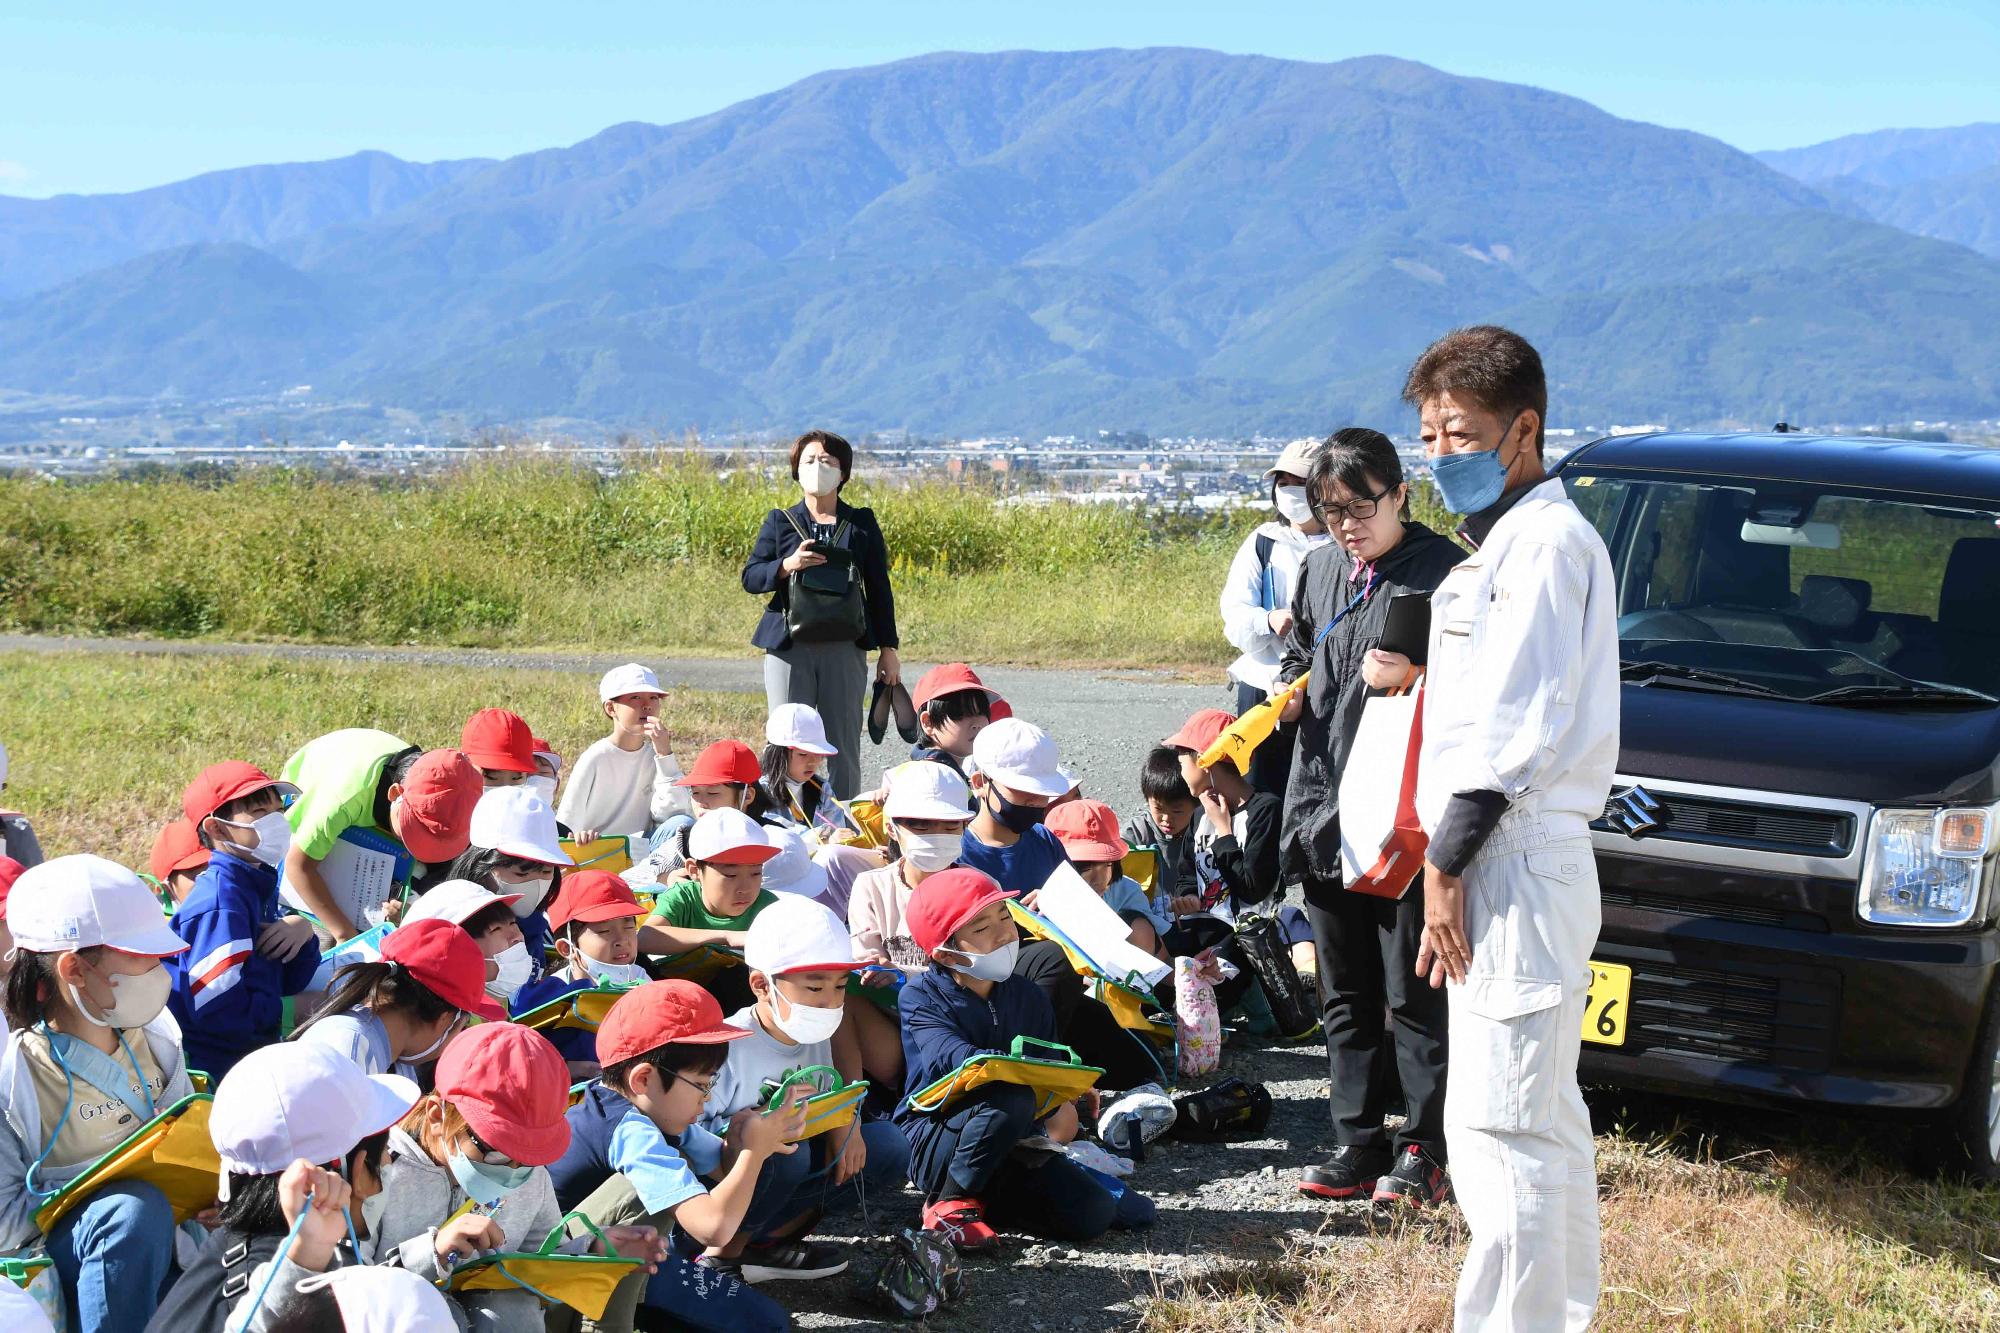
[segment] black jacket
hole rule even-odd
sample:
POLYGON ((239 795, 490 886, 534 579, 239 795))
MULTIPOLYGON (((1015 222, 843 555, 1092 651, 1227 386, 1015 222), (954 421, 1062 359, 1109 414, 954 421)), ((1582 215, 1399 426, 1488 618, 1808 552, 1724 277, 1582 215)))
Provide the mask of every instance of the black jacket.
POLYGON ((1335 543, 1313 550, 1302 566, 1292 604, 1294 624, 1284 646, 1278 676, 1281 681, 1296 680, 1310 665, 1312 673, 1297 731, 1293 766, 1286 795, 1281 864, 1285 880, 1304 879, 1307 900, 1324 906, 1327 895, 1339 892, 1342 880, 1337 795, 1345 753, 1356 732, 1368 689, 1361 675, 1363 658, 1380 640, 1392 596, 1403 591, 1432 592, 1467 554, 1457 544, 1418 523, 1409 523, 1402 541, 1377 564, 1375 590, 1314 649, 1314 637, 1364 586, 1351 578, 1354 566, 1349 553, 1335 543))
MULTIPOLYGON (((804 499, 786 509, 767 513, 741 577, 747 592, 772 595, 751 639, 753 646, 769 652, 792 646, 785 619, 788 602, 787 578, 780 566, 800 545, 800 538, 787 513, 808 533, 812 530, 804 499)), ((842 546, 854 554, 861 577, 867 615, 867 633, 856 644, 865 650, 899 647, 886 544, 873 511, 837 502, 837 517, 850 525, 842 546)))

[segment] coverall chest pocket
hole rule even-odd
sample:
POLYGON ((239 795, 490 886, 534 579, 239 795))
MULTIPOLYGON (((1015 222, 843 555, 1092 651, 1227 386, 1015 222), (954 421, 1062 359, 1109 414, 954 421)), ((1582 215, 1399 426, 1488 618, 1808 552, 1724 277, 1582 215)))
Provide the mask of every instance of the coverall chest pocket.
POLYGON ((1453 568, 1433 594, 1431 612, 1435 628, 1430 667, 1434 679, 1450 679, 1452 668, 1472 657, 1478 650, 1484 638, 1486 611, 1490 598, 1489 571, 1478 556, 1453 568))

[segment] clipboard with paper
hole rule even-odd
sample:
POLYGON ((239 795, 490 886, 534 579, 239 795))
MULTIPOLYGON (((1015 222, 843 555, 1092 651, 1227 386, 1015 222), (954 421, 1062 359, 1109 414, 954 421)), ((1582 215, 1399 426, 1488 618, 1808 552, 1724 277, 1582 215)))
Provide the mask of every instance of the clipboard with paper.
MULTIPOLYGON (((358 928, 380 924, 384 918, 384 905, 409 879, 415 860, 399 841, 380 830, 355 826, 342 831, 318 867, 321 880, 343 914, 358 928)), ((281 885, 281 898, 289 905, 309 915, 311 909, 288 880, 281 885)))
POLYGON ((519 1024, 544 1033, 557 1030, 576 1030, 595 1033, 617 1000, 632 987, 579 989, 558 997, 511 1020, 519 1024))
POLYGON ((789 1097, 793 1088, 802 1084, 816 1090, 803 1104, 807 1113, 803 1130, 787 1142, 802 1142, 833 1130, 846 1128, 854 1123, 870 1086, 866 1080, 846 1082, 836 1069, 827 1065, 811 1065, 791 1072, 778 1082, 763 1103, 767 1111, 782 1105, 789 1097))
POLYGON ((625 836, 606 835, 583 844, 569 839, 558 840, 558 847, 573 858, 574 869, 591 869, 619 875, 633 866, 634 860, 631 854, 631 840, 625 836))
POLYGON ((581 1214, 571 1213, 549 1233, 538 1250, 487 1254, 458 1265, 437 1285, 449 1292, 527 1290, 549 1307, 568 1306, 592 1321, 601 1317, 619 1283, 641 1267, 641 1261, 611 1254, 591 1255, 558 1252, 566 1237, 566 1225, 572 1218, 580 1222, 608 1249, 602 1230, 581 1214))
POLYGON ((680 979, 704 985, 725 970, 744 964, 742 952, 717 944, 704 944, 683 953, 661 957, 651 969, 658 980, 680 979))
POLYGON ((160 1188, 172 1207, 176 1224, 183 1222, 215 1203, 221 1163, 209 1135, 210 1094, 196 1093, 163 1110, 42 1203, 35 1214, 36 1226, 45 1236, 74 1208, 108 1184, 126 1180, 144 1181, 160 1188))
MULTIPOLYGON (((1151 987, 1172 968, 1123 940, 1114 962, 1107 962, 1049 917, 1009 899, 1008 908, 1017 925, 1037 938, 1053 940, 1062 948, 1072 967, 1091 982, 1091 997, 1106 1006, 1120 1027, 1159 1045, 1172 1048, 1179 1032, 1171 1016, 1166 1014, 1151 987)), ((1064 866, 1051 879, 1067 871, 1115 925, 1101 926, 1101 932, 1130 931, 1125 922, 1101 902, 1071 867, 1064 866)), ((1050 900, 1044 895, 1037 902, 1046 910, 1050 900)), ((1059 900, 1057 910, 1064 910, 1059 900)))
POLYGON ((1016 1036, 1008 1053, 982 1053, 968 1058, 956 1070, 908 1096, 908 1105, 918 1113, 930 1114, 946 1108, 963 1097, 989 1084, 1004 1083, 1027 1087, 1037 1095, 1036 1119, 1041 1119, 1093 1087, 1104 1071, 1101 1067, 1082 1064, 1070 1047, 1025 1036, 1016 1036), (1060 1053, 1063 1059, 1048 1059, 1027 1054, 1030 1047, 1060 1053))
POLYGON ((1121 873, 1138 883, 1149 899, 1157 898, 1159 892, 1160 864, 1159 849, 1155 846, 1131 846, 1121 863, 1121 873))

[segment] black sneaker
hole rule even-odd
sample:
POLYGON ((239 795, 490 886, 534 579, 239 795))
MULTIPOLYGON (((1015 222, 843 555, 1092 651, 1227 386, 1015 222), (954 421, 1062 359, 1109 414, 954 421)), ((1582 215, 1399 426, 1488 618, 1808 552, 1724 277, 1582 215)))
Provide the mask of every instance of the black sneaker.
POLYGON ((1449 1195, 1449 1181, 1445 1169, 1437 1164, 1418 1145, 1410 1144, 1402 1152, 1393 1169, 1378 1179, 1371 1199, 1375 1205, 1405 1204, 1417 1207, 1429 1207, 1443 1202, 1449 1195))
POLYGON ((850 1262, 842 1250, 829 1245, 787 1239, 764 1247, 753 1245, 745 1248, 740 1259, 740 1274, 743 1280, 753 1284, 777 1280, 810 1280, 838 1275, 848 1268, 850 1262))
POLYGON ((1391 1155, 1386 1147, 1346 1145, 1336 1148, 1325 1164, 1306 1167, 1298 1187, 1302 1193, 1329 1200, 1343 1200, 1367 1197, 1376 1189, 1378 1178, 1391 1166, 1391 1155))

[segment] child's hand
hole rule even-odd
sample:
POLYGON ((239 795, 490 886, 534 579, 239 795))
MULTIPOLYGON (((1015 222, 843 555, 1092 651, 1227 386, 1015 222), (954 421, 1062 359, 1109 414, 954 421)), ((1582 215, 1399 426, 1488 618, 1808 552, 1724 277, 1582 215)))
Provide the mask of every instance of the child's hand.
POLYGON ((728 1138, 743 1152, 759 1157, 791 1154, 798 1145, 789 1141, 803 1131, 806 1115, 803 1103, 810 1091, 801 1085, 793 1089, 791 1099, 784 1108, 762 1113, 754 1107, 746 1108, 732 1117, 728 1138))
POLYGON ((481 1252, 502 1249, 505 1241, 504 1233, 492 1218, 475 1212, 453 1219, 438 1230, 435 1239, 435 1247, 440 1265, 446 1267, 477 1257, 481 1252))
POLYGON ((1191 914, 1201 910, 1201 902, 1197 895, 1176 895, 1169 900, 1169 907, 1176 916, 1191 914))
POLYGON ((649 1226, 620 1226, 603 1227, 603 1238, 593 1251, 602 1255, 608 1247, 611 1254, 623 1258, 640 1260, 648 1273, 656 1272, 658 1264, 668 1256, 668 1244, 665 1238, 656 1228, 649 1226))
POLYGON ((280 1209, 287 1222, 299 1226, 289 1253, 294 1262, 311 1271, 323 1271, 330 1262, 334 1250, 348 1233, 344 1211, 352 1198, 349 1184, 338 1174, 299 1158, 284 1170, 277 1185, 280 1209))
POLYGON ((260 931, 256 946, 258 954, 275 961, 290 962, 313 937, 312 925, 300 916, 292 915, 266 925, 260 931))
MULTIPOLYGON (((833 1167, 832 1182, 836 1187, 843 1185, 861 1173, 866 1163, 866 1145, 860 1132, 850 1132, 840 1157, 833 1167)), ((858 1130, 859 1122, 854 1126, 858 1130)))
POLYGON ((383 903, 383 918, 385 922, 392 925, 399 923, 406 907, 402 898, 393 898, 383 903))
POLYGON ((645 737, 651 744, 657 755, 664 756, 672 753, 672 741, 669 729, 656 717, 649 717, 645 720, 643 729, 645 737))
POLYGON ((747 931, 740 930, 720 931, 718 942, 727 947, 740 951, 747 946, 747 931))
POLYGON ((1221 831, 1227 832, 1231 826, 1233 815, 1229 802, 1211 785, 1204 789, 1199 795, 1198 799, 1211 824, 1221 831))
POLYGON ((571 841, 578 846, 586 845, 597 840, 600 835, 600 831, 593 828, 572 830, 571 841))
POLYGON ((1031 912, 1039 912, 1039 889, 1029 891, 1019 900, 1022 906, 1031 912))
POLYGON ((1291 695, 1279 713, 1279 722, 1283 724, 1296 723, 1303 714, 1305 691, 1301 690, 1291 695))

